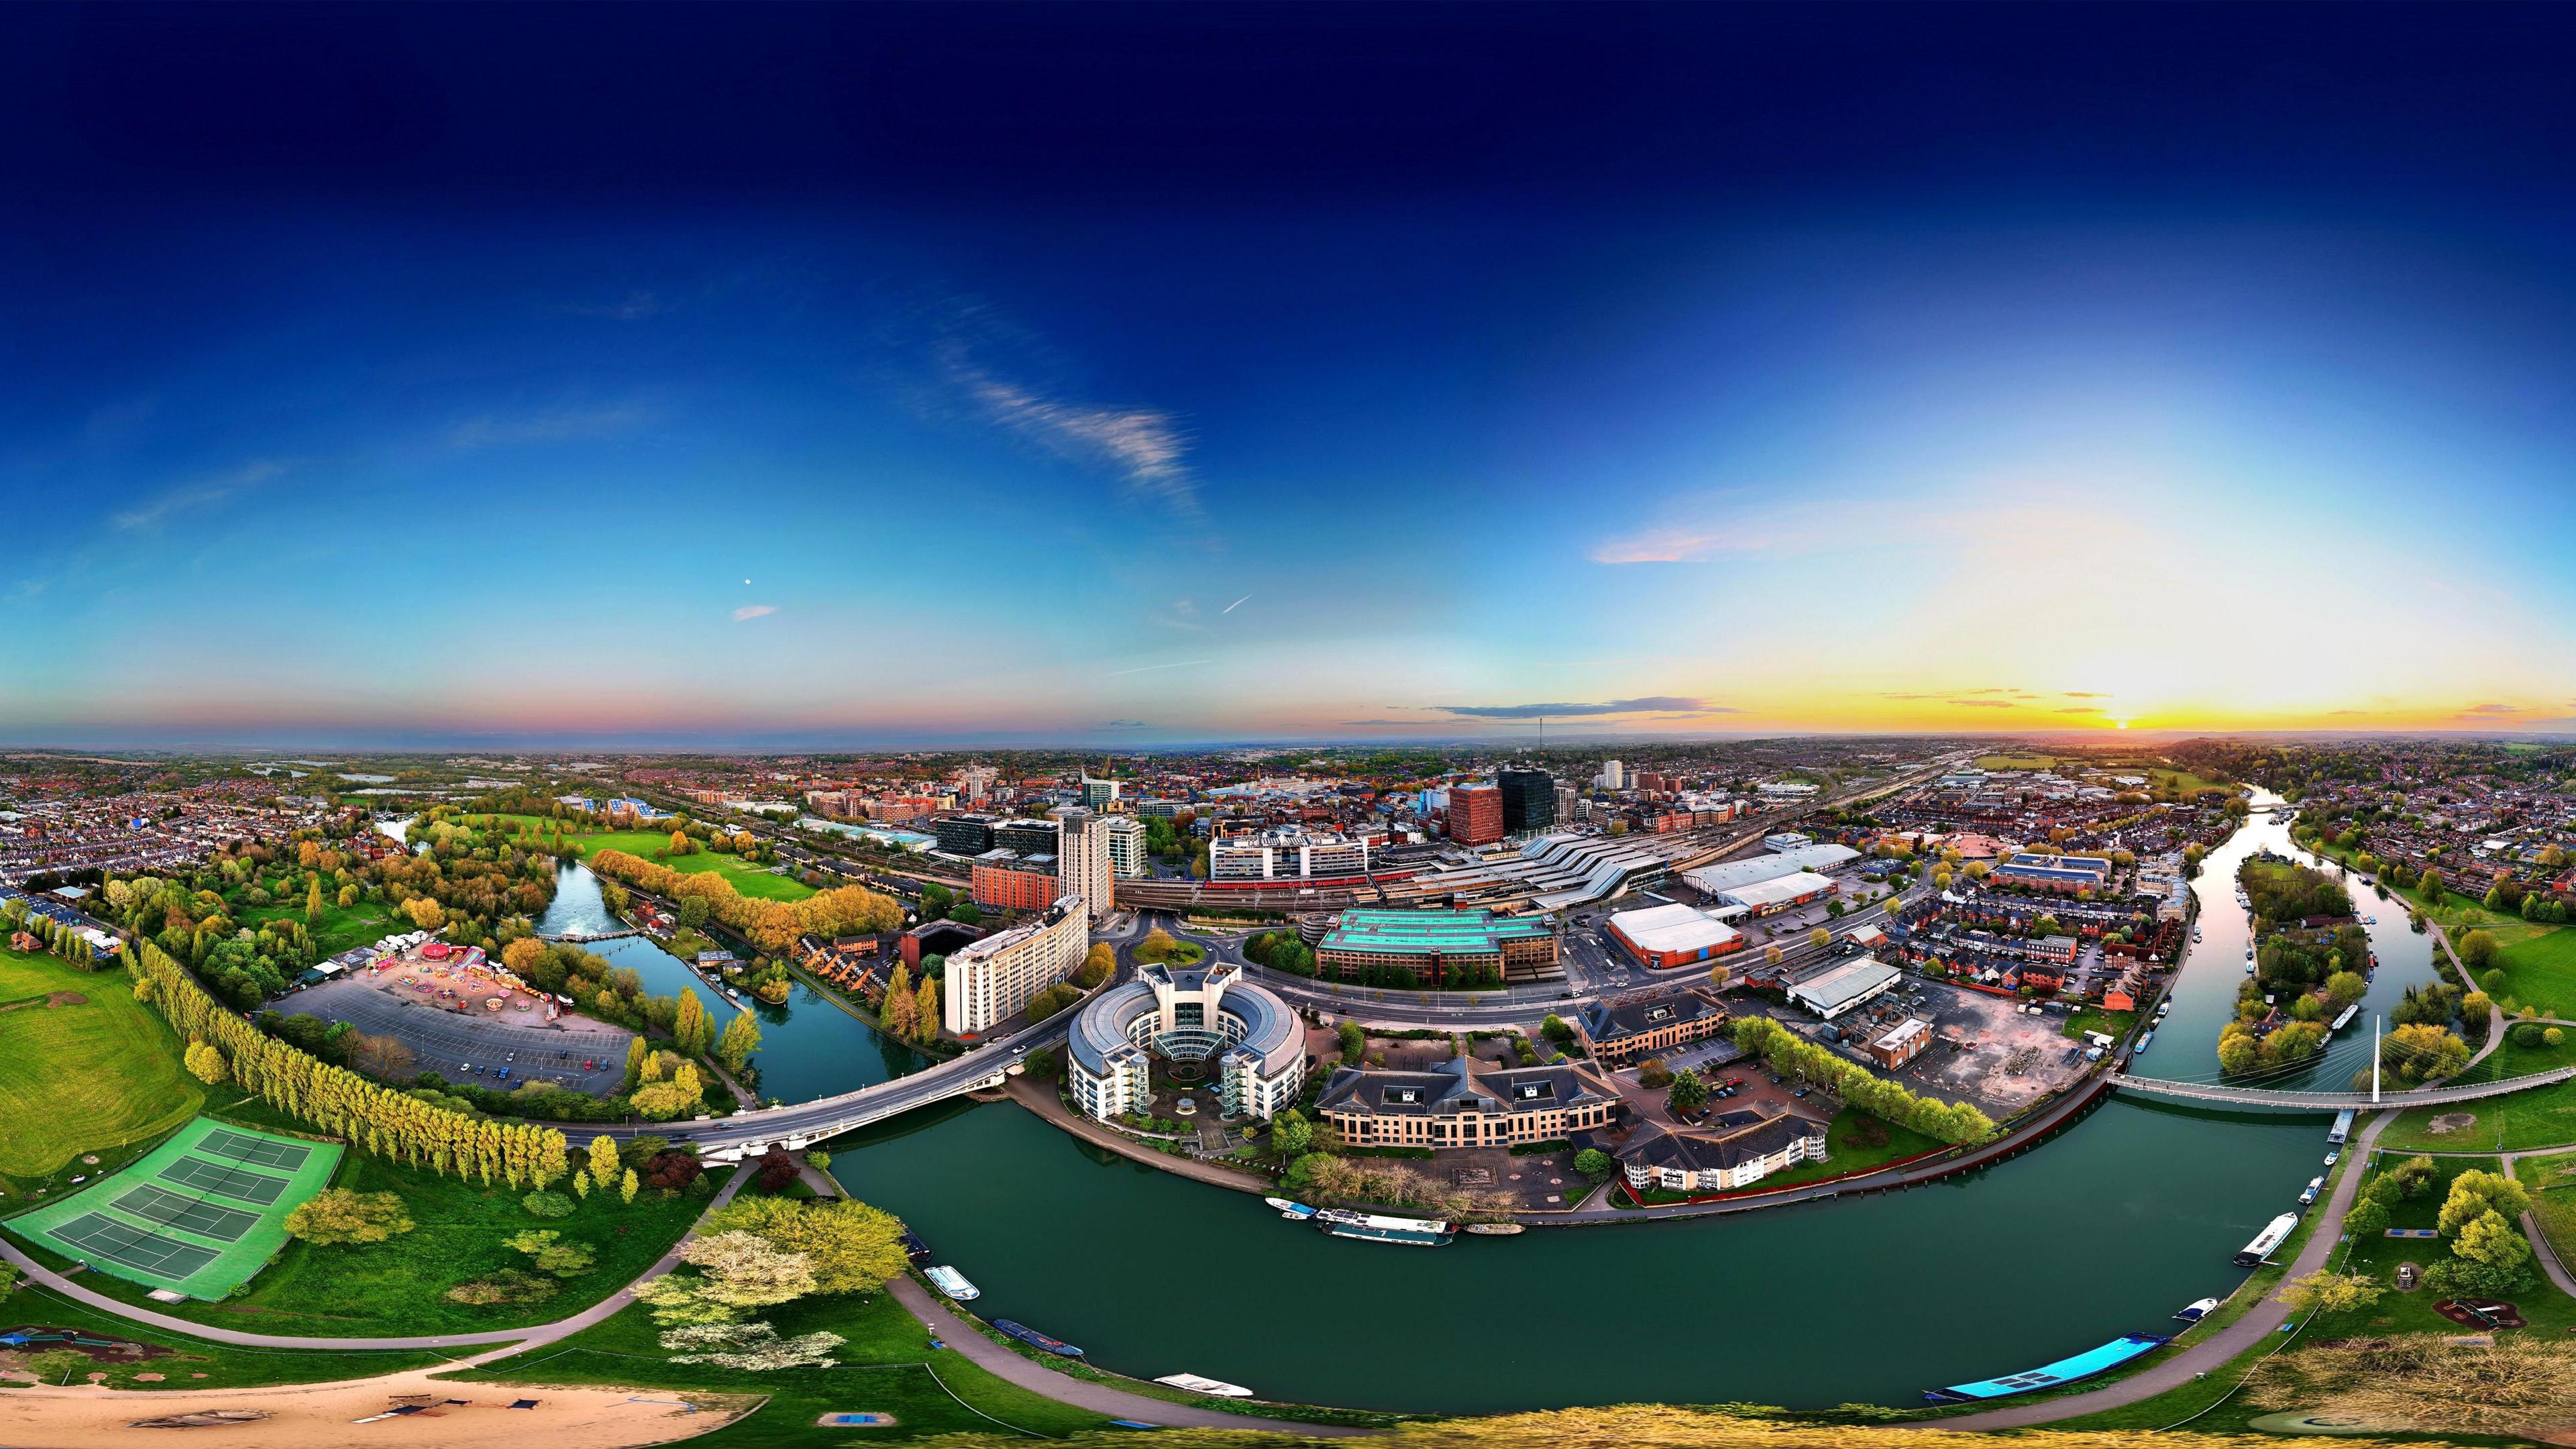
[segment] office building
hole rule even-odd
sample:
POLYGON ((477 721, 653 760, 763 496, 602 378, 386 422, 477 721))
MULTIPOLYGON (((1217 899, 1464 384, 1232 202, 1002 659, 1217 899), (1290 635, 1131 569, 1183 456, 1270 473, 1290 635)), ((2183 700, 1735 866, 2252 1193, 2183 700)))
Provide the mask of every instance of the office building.
POLYGON ((1101 818, 1100 828, 1106 831, 1111 872, 1117 879, 1138 879, 1148 877, 1151 872, 1146 840, 1146 831, 1140 820, 1131 816, 1118 815, 1101 818))
POLYGON ((1561 824, 1572 824, 1578 817, 1580 796, 1577 787, 1569 783, 1559 782, 1554 785, 1554 820, 1561 824))
POLYGON ((1023 818, 1003 821, 995 825, 993 845, 1025 854, 1043 853, 1052 855, 1058 853, 1060 832, 1056 821, 1023 818))
POLYGON ((1151 1058, 1190 1064, 1214 1061, 1223 1116, 1267 1119, 1297 1101, 1304 1082, 1305 1046, 1302 1025, 1284 1000, 1244 978, 1243 968, 1196 969, 1146 965, 1136 979, 1104 991, 1083 1007, 1068 1036, 1070 1079, 1075 1099, 1087 1115, 1102 1121, 1147 1109, 1151 1101, 1151 1058))
POLYGON ((1021 1012, 1036 991, 1070 977, 1082 965, 1089 946, 1088 916, 1083 901, 1065 896, 1052 903, 1041 918, 976 941, 948 957, 942 991, 943 1019, 948 1033, 962 1039, 981 1035, 1021 1012))
POLYGON ((1369 868, 1367 841, 1292 825, 1215 839, 1210 842, 1209 878, 1216 881, 1269 880, 1351 877, 1365 875, 1369 868))
POLYGON ((1632 1135, 1616 1154, 1631 1193, 1659 1190, 1689 1193, 1717 1192, 1745 1188, 1767 1176, 1803 1162, 1828 1159, 1826 1124, 1793 1112, 1767 1117, 1750 1110, 1722 1112, 1705 1129, 1677 1128, 1650 1121, 1632 1135))
POLYGON ((1450 838, 1462 844, 1479 845, 1500 841, 1505 836, 1502 791, 1494 784, 1478 782, 1454 784, 1448 791, 1448 831, 1450 838))
POLYGON ((1025 855, 999 847, 975 857, 970 874, 971 898, 978 907, 1019 912, 1044 911, 1061 893, 1056 856, 1043 852, 1025 855))
POLYGON ((1315 947, 1319 974, 1335 978, 1367 981, 1373 968, 1401 968, 1428 985, 1469 978, 1500 984, 1509 976, 1548 975, 1558 963, 1558 939, 1550 923, 1538 916, 1498 917, 1480 910, 1439 911, 1356 908, 1343 912, 1315 947))
POLYGON ((934 825, 933 832, 937 840, 937 849, 944 853, 971 859, 997 847, 994 816, 980 813, 970 813, 941 818, 934 825))
POLYGON ((1103 810, 1120 797, 1121 782, 1113 779, 1095 779, 1085 775, 1081 782, 1084 806, 1095 811, 1103 810))
POLYGON ((1056 812, 1061 834, 1057 866, 1062 894, 1081 897, 1094 922, 1105 918, 1114 908, 1114 883, 1107 818, 1081 807, 1066 807, 1056 812))
POLYGON ((1540 770, 1502 770, 1498 775, 1496 784, 1502 795, 1504 831, 1513 835, 1548 829, 1557 822, 1557 786, 1552 776, 1540 770))
POLYGON ((1595 1001, 1584 1008, 1576 1022, 1596 1061, 1607 1067, 1621 1067, 1719 1034, 1729 1023, 1730 1014, 1714 994, 1701 988, 1666 996, 1641 996, 1619 1001, 1595 1001))
POLYGON ((1318 1097, 1315 1111, 1333 1124, 1345 1143, 1358 1147, 1458 1148, 1503 1146, 1550 1141, 1606 1127, 1620 1099, 1616 1088, 1586 1067, 1570 1064, 1506 1069, 1464 1055, 1424 1072, 1338 1067, 1318 1097))

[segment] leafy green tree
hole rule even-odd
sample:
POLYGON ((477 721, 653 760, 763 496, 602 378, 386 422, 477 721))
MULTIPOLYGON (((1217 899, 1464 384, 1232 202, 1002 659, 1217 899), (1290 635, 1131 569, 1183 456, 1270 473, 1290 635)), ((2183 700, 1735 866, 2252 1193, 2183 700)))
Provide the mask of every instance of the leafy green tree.
POLYGON ((849 1199, 804 1202, 786 1197, 741 1198, 712 1215, 707 1229, 713 1234, 748 1233, 783 1251, 802 1254, 811 1261, 817 1293, 871 1293, 908 1270, 908 1259, 900 1238, 902 1226, 893 1216, 871 1206, 849 1199))
POLYGON ((2471 972, 2483 972, 2491 966, 2500 949, 2499 940, 2490 932, 2483 929, 2469 931, 2457 944, 2459 957, 2471 972))
POLYGON ((1313 1125, 1298 1111, 1291 1109, 1279 1114, 1273 1122, 1271 1140, 1272 1150, 1284 1158, 1293 1159, 1302 1156, 1310 1149, 1314 1136, 1313 1125))
POLYGON ((1694 1111, 1705 1105, 1709 1099, 1709 1088, 1694 1069, 1685 1068, 1673 1076, 1667 1104, 1676 1114, 1694 1111))
POLYGON ((2460 1232, 2466 1224, 2491 1211, 2501 1214, 2505 1220, 2516 1220, 2532 1206, 2528 1190, 2512 1177, 2479 1169, 2467 1169, 2454 1178, 2435 1227, 2446 1237, 2460 1232))
POLYGON ((284 1221, 287 1233, 301 1240, 321 1245, 378 1243, 413 1230, 414 1224, 401 1198, 393 1193, 363 1193, 333 1187, 293 1209, 284 1221))
POLYGON ((760 1047, 762 1039, 760 1026, 753 1012, 747 1010, 738 1012, 727 1024, 716 1046, 715 1055, 728 1071, 738 1073, 743 1070, 751 1054, 760 1047))
POLYGON ((2373 1277, 2366 1274, 2337 1274, 2330 1270, 2321 1269, 2284 1284, 2277 1297, 2295 1313, 2322 1312, 2331 1313, 2351 1311, 2371 1306, 2381 1298, 2387 1289, 2373 1277))
POLYGON ((1596 1148, 1586 1148, 1576 1154, 1572 1164, 1576 1171, 1595 1181, 1608 1177, 1617 1167, 1615 1160, 1606 1153, 1596 1148))

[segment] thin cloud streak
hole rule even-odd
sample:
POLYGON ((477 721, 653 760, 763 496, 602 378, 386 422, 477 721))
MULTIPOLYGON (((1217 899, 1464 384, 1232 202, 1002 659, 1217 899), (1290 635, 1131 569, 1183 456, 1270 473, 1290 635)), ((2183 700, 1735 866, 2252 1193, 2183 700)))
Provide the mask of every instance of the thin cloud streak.
POLYGON ((136 507, 110 516, 110 527, 123 532, 151 531, 175 515, 217 505, 242 491, 272 479, 284 471, 283 463, 257 459, 224 478, 176 487, 136 507))
POLYGON ((1110 671, 1102 677, 1112 678, 1141 673, 1197 666, 1215 662, 1209 658, 1139 666, 1118 670, 1110 671))
POLYGON ((1734 713, 1734 708, 1717 706, 1697 697, 1654 696, 1598 702, 1556 702, 1488 706, 1468 705, 1442 705, 1430 707, 1456 717, 1490 719, 1526 719, 1587 717, 1678 712, 1687 714, 1734 713))
POLYGON ((777 613, 777 607, 769 604, 758 604, 739 607, 732 611, 733 621, 740 622, 764 617, 777 613))

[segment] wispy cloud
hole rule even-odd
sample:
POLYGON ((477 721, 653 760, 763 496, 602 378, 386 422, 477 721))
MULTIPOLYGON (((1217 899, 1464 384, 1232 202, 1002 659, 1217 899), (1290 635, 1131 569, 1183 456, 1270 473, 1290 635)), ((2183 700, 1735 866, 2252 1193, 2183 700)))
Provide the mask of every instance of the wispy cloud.
POLYGON ((1102 677, 1117 677, 1139 673, 1198 666, 1214 662, 1209 659, 1188 660, 1139 666, 1110 671, 1102 677))
POLYGON ((1163 627, 1193 632, 1206 632, 1210 626, 1199 618, 1197 605, 1193 599, 1179 598, 1157 608, 1147 615, 1150 621, 1163 627))
POLYGON ((592 408, 564 408, 517 415, 485 415, 461 420, 448 430, 447 445, 461 452, 491 447, 537 445, 604 437, 628 431, 650 419, 649 411, 635 403, 592 408))
POLYGON ((1721 533, 1669 527, 1654 529, 1597 544, 1587 555, 1592 562, 1608 565, 1701 562, 1721 552, 1750 552, 1754 549, 1721 533))
POLYGON ((651 291, 637 290, 629 292, 623 299, 610 303, 568 304, 557 309, 567 314, 619 321, 635 321, 656 315, 667 308, 651 291))
POLYGON ((732 611, 731 617, 738 622, 769 616, 777 612, 777 606, 769 604, 756 604, 738 607, 732 611))
POLYGON ((2015 709, 2023 706, 2014 701, 1989 699, 1955 698, 1947 701, 1951 705, 1965 707, 1977 707, 1997 709, 2015 709))
POLYGON ((115 513, 109 520, 111 527, 122 532, 155 532, 173 517, 215 506, 243 491, 272 479, 284 471, 284 464, 263 458, 249 463, 227 475, 176 486, 132 508, 115 513))
POLYGON ((1671 713, 1691 715, 1738 712, 1732 707, 1718 706, 1697 697, 1654 696, 1596 702, 1555 702, 1500 705, 1440 705, 1430 707, 1456 717, 1492 719, 1529 719, 1671 713))
POLYGON ((1146 721, 1127 719, 1111 719, 1102 723, 1100 727, 1108 729, 1140 729, 1149 727, 1146 721))
POLYGON ((2483 716, 2512 716, 2533 712, 2527 708, 2499 703, 2483 703, 2462 709, 2458 716, 2463 718, 2483 716))
POLYGON ((1229 614, 1242 604, 1248 601, 1253 595, 1247 594, 1228 604, 1221 614, 1229 614))
POLYGON ((2073 706, 2071 707, 2060 707, 2054 710, 2055 713, 2067 715, 2101 715, 2105 713, 2103 708, 2096 706, 2073 706))
POLYGON ((944 308, 931 353, 942 382, 985 422, 1007 430, 1066 460, 1116 473, 1132 497, 1168 508, 1191 523, 1203 518, 1197 478, 1187 463, 1188 439, 1175 413, 1150 407, 1106 405, 1077 400, 990 359, 993 350, 1033 353, 1032 344, 980 303, 952 303, 944 308))
POLYGON ((2095 699, 2109 697, 2108 693, 2076 691, 2068 691, 2063 693, 2062 697, 2078 699, 2095 699))

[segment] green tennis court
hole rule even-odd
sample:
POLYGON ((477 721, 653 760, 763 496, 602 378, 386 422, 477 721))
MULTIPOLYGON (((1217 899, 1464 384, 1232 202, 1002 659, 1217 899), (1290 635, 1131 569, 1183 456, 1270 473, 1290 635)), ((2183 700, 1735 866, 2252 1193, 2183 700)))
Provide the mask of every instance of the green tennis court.
POLYGON ((256 1173, 187 1155, 163 1168, 160 1176, 165 1180, 242 1201, 264 1206, 275 1202, 288 1184, 288 1179, 256 1173))
POLYGON ((117 1198, 111 1206, 133 1218, 180 1229, 199 1237, 228 1243, 237 1241, 259 1222, 259 1215, 180 1195, 146 1183, 117 1198))
POLYGON ((107 1259, 171 1283, 179 1283, 215 1259, 217 1250, 140 1228, 91 1212, 56 1230, 56 1235, 94 1257, 107 1259))
POLYGON ((265 1133, 199 1117, 185 1124, 143 1158, 100 1182, 6 1221, 8 1232, 88 1265, 90 1270, 207 1300, 220 1298, 263 1268, 287 1244, 286 1215, 327 1187, 342 1157, 342 1146, 265 1133))
POLYGON ((204 1155, 289 1172, 300 1168, 313 1151, 309 1146, 222 1129, 217 1129, 208 1133, 195 1149, 204 1155))

